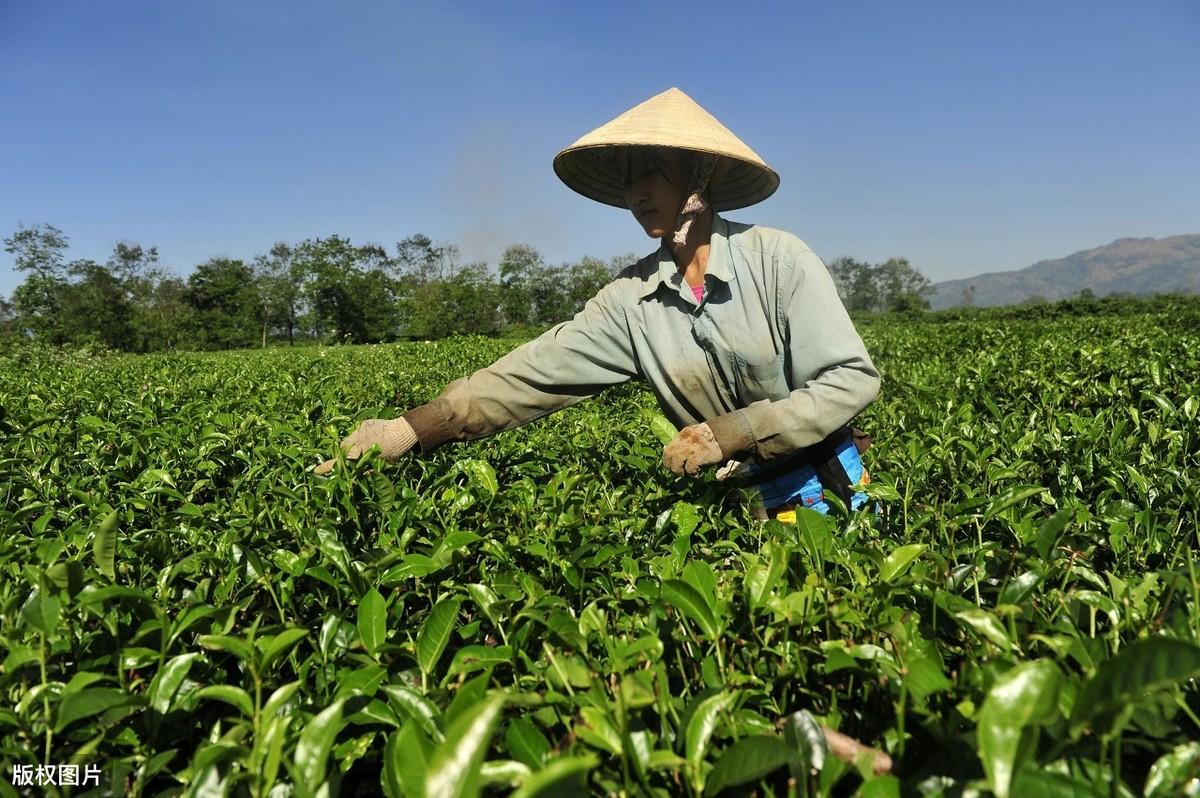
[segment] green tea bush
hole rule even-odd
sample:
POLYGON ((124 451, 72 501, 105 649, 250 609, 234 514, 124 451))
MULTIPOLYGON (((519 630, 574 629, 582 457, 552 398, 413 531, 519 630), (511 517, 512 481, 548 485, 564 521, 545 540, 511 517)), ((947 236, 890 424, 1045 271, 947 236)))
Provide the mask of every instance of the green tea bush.
POLYGON ((0 792, 157 795, 716 795, 1179 795, 1200 773, 1197 529, 1200 386, 1200 305, 1187 303, 1126 313, 964 319, 866 319, 859 327, 885 379, 881 397, 859 421, 876 439, 867 457, 876 512, 826 517, 802 510, 795 525, 755 522, 737 491, 711 478, 677 478, 661 468, 653 397, 634 384, 509 433, 386 465, 370 455, 322 480, 309 472, 357 422, 430 401, 446 382, 492 361, 514 343, 477 338, 381 346, 134 356, 11 345, 0 353, 0 689, 0 792), (896 766, 884 775, 829 755, 822 724, 889 752, 896 766), (12 784, 40 764, 101 768, 98 786, 12 784))

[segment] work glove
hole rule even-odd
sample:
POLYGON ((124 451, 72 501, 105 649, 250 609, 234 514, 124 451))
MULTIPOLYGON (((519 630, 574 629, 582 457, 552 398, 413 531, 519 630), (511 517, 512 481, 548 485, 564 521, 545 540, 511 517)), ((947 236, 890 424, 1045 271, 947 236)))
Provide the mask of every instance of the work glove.
POLYGON ((675 474, 695 476, 703 466, 719 463, 724 457, 709 426, 705 423, 684 427, 663 449, 663 465, 675 474))
MULTIPOLYGON (((415 432, 407 420, 402 417, 394 420, 370 419, 363 421, 359 427, 342 441, 340 445, 345 454, 346 459, 355 460, 373 446, 378 446, 382 458, 387 461, 394 461, 409 451, 417 444, 418 440, 415 432)), ((314 473, 321 475, 328 473, 336 464, 336 459, 329 459, 315 468, 314 473)))

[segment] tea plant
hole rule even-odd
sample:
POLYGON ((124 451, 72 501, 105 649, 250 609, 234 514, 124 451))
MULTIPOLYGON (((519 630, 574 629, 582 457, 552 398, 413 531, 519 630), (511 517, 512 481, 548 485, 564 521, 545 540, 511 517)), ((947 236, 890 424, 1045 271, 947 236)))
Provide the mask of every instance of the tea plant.
POLYGON ((429 401, 445 382, 493 360, 513 344, 478 338, 387 346, 130 357, 19 346, 0 354, 0 688, 0 762, 10 783, 16 766, 101 765, 100 787, 0 786, 0 792, 157 795, 717 795, 1181 795, 1200 774, 1200 585, 1196 560, 1200 437, 1200 305, 1181 302, 1164 311, 1048 319, 864 323, 862 333, 885 377, 882 396, 859 421, 876 439, 868 457, 876 513, 800 514, 796 525, 755 522, 736 490, 711 478, 677 478, 661 468, 653 397, 634 384, 512 432, 387 465, 370 455, 322 479, 309 472, 357 422, 429 401), (822 725, 887 751, 895 765, 887 774, 831 756, 822 725))

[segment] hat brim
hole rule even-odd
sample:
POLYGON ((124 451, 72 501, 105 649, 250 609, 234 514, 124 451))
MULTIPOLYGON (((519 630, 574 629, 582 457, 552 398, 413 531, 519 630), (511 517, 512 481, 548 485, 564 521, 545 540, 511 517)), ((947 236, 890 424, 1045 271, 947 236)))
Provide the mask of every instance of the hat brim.
MULTIPOLYGON (((615 154, 619 148, 646 145, 630 143, 608 143, 594 146, 573 146, 562 151, 554 158, 553 167, 556 174, 569 188, 590 199, 618 208, 627 208, 622 177, 618 170, 615 154)), ((728 211, 753 205, 770 197, 778 188, 781 179, 769 166, 744 160, 728 153, 687 147, 674 148, 719 156, 725 161, 719 175, 710 183, 709 196, 711 206, 717 211, 728 211)))

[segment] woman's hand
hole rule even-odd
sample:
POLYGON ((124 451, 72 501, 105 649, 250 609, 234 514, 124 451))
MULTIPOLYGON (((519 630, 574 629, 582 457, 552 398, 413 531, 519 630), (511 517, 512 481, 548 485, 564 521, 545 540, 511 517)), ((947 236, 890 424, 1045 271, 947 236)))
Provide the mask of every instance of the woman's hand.
MULTIPOLYGON (((385 461, 394 461, 412 449, 418 440, 414 430, 407 420, 402 417, 394 420, 367 419, 359 427, 342 441, 340 445, 345 454, 346 459, 356 459, 373 446, 378 446, 385 461)), ((321 475, 327 474, 336 464, 336 459, 330 459, 320 464, 314 469, 314 473, 321 475)))
POLYGON ((674 473, 692 476, 698 473, 703 466, 719 463, 724 457, 709 426, 705 423, 684 427, 664 448, 663 457, 663 465, 674 473))

